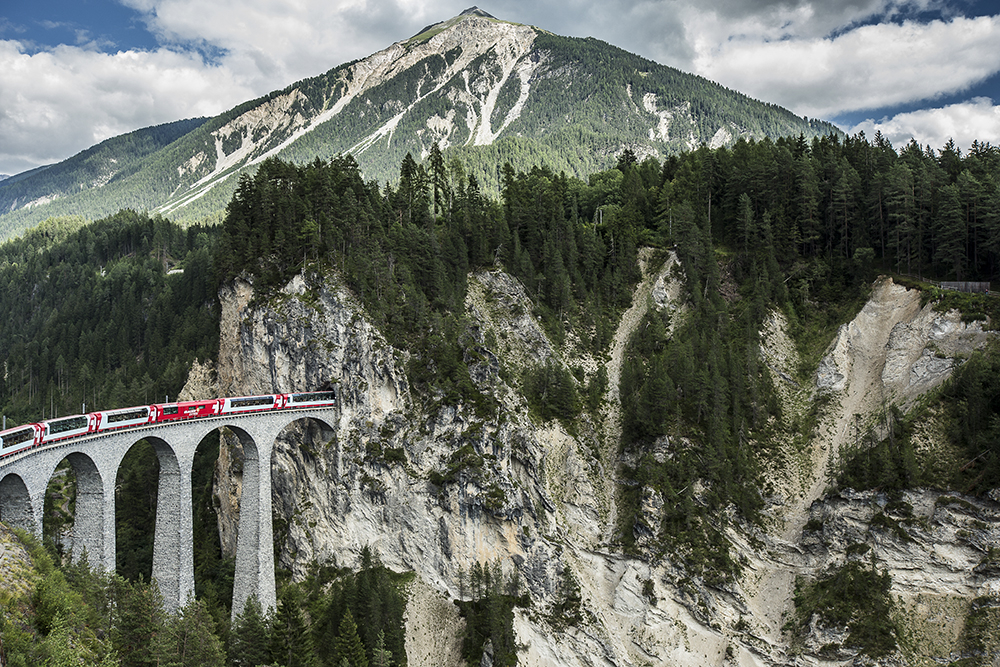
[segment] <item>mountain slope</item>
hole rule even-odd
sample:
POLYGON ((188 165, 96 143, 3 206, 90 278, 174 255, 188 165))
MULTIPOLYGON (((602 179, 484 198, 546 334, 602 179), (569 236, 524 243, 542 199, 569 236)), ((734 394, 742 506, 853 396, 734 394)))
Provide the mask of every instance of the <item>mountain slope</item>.
POLYGON ((7 212, 38 207, 58 199, 70 198, 84 190, 101 190, 111 182, 127 178, 143 165, 144 160, 179 138, 190 133, 208 119, 194 118, 145 128, 106 140, 60 163, 31 170, 0 181, 0 211, 7 212))
POLYGON ((662 157, 706 143, 717 147, 739 138, 837 133, 831 124, 802 119, 779 107, 758 102, 699 77, 668 68, 593 39, 563 38, 530 26, 500 21, 474 8, 361 60, 349 63, 244 104, 194 127, 174 142, 146 155, 126 172, 90 169, 83 154, 33 177, 32 182, 51 185, 33 188, 28 196, 10 186, 0 187, 0 233, 8 237, 52 215, 80 214, 93 219, 125 207, 157 211, 176 219, 194 220, 223 210, 236 185, 234 176, 273 154, 298 163, 352 153, 368 179, 395 181, 404 154, 425 157, 433 143, 463 159, 486 191, 497 191, 498 165, 510 160, 515 167, 541 163, 577 176, 607 167, 627 147, 641 157, 662 157))

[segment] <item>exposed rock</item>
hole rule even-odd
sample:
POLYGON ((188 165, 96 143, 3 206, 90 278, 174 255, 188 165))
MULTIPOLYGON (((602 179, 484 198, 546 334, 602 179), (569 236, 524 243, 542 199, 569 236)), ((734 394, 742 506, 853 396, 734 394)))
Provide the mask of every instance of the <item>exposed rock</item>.
MULTIPOLYGON (((1000 505, 984 500, 925 490, 904 493, 900 500, 890 501, 884 494, 846 490, 812 505, 810 524, 822 527, 803 536, 802 545, 810 572, 821 572, 832 565, 839 566, 852 557, 875 562, 892 576, 892 596, 897 607, 896 617, 909 641, 903 645, 904 656, 946 663, 957 658, 961 648, 960 639, 972 600, 985 596, 995 596, 1000 587, 1000 572, 981 567, 988 559, 989 549, 1000 543, 1000 505)), ((830 639, 822 630, 811 628, 809 645, 843 644, 843 640, 830 639)))
POLYGON ((218 381, 215 366, 210 360, 203 364, 198 360, 194 360, 185 384, 176 400, 181 401, 198 400, 215 398, 221 395, 218 385, 218 381))
POLYGON ((227 430, 223 430, 218 458, 213 473, 213 502, 217 512, 221 550, 225 556, 235 558, 236 554, 239 520, 240 499, 242 491, 243 467, 243 445, 237 437, 227 430))
POLYGON ((473 319, 485 330, 493 333, 497 354, 518 374, 526 367, 541 364, 554 355, 554 349, 532 312, 533 306, 522 285, 510 275, 499 270, 477 272, 470 278, 466 301, 466 307, 473 319))
POLYGON ((898 323, 894 326, 888 343, 882 381, 897 400, 907 403, 945 381, 962 358, 984 346, 990 334, 983 330, 981 322, 963 323, 959 312, 954 310, 944 313, 935 312, 930 302, 911 321, 898 323))
POLYGON ((876 282, 871 297, 862 310, 851 323, 842 326, 829 353, 821 361, 816 380, 817 387, 821 390, 839 392, 845 390, 847 378, 857 369, 856 380, 864 379, 866 384, 861 390, 867 390, 871 382, 880 375, 885 364, 885 346, 891 332, 897 324, 913 321, 921 310, 919 292, 894 284, 890 278, 883 278, 876 282))
POLYGON ((448 597, 418 578, 408 587, 408 600, 405 617, 405 639, 407 666, 412 667, 466 667, 461 653, 462 645, 462 632, 465 626, 465 619, 460 616, 457 608, 448 597))
MULTIPOLYGON (((816 437, 802 453, 803 469, 794 473, 775 471, 771 530, 745 524, 730 514, 727 533, 745 570, 739 581, 713 588, 672 562, 623 556, 614 546, 617 437, 620 427, 617 386, 627 338, 649 307, 672 310, 671 321, 684 316, 673 255, 663 266, 646 275, 617 332, 609 359, 602 360, 611 381, 602 422, 570 435, 559 424, 534 424, 515 384, 523 369, 552 360, 565 364, 571 351, 553 346, 533 315, 531 301, 515 279, 498 270, 471 276, 466 305, 477 357, 469 363, 474 383, 501 403, 497 416, 482 417, 471 405, 450 405, 426 414, 414 398, 405 373, 406 354, 391 347, 368 321, 355 299, 334 281, 312 286, 296 277, 276 297, 255 300, 252 286, 241 282, 223 293, 219 389, 224 395, 336 387, 342 399, 338 423, 299 422, 276 444, 272 472, 279 563, 300 577, 312 560, 354 566, 362 546, 370 545, 389 568, 416 572, 407 615, 407 655, 411 665, 460 664, 456 611, 449 601, 460 594, 459 576, 477 562, 499 561, 506 572, 517 567, 532 602, 531 610, 516 610, 515 623, 522 665, 792 665, 814 660, 830 644, 842 645, 842 630, 816 627, 806 642, 806 658, 795 655, 781 629, 798 576, 810 577, 842 559, 849 545, 865 543, 895 578, 893 594, 911 614, 915 628, 929 628, 954 601, 953 628, 968 614, 968 600, 998 588, 992 565, 981 563, 985 547, 1000 540, 996 506, 961 499, 937 501, 929 491, 907 495, 910 515, 874 494, 843 494, 820 502, 826 460, 849 435, 854 416, 897 390, 903 398, 949 373, 923 353, 933 341, 937 353, 961 354, 986 336, 920 306, 917 294, 880 280, 868 305, 839 333, 815 385, 838 396, 816 437), (567 565, 580 583, 582 623, 554 628, 546 618, 567 565), (801 531, 810 517, 823 524, 822 530, 801 531), (431 629, 437 622, 451 631, 438 637, 431 629)), ((766 323, 760 350, 786 406, 807 405, 814 388, 796 383, 797 357, 779 314, 766 323)), ((239 457, 233 451, 220 465, 221 522, 235 528, 239 457)), ((661 494, 642 489, 642 512, 651 535, 665 501, 661 494)), ((663 438, 651 454, 663 461, 688 442, 663 438)), ((956 645, 953 631, 920 655, 943 656, 938 647, 956 645)), ((836 659, 865 661, 845 648, 836 659)))

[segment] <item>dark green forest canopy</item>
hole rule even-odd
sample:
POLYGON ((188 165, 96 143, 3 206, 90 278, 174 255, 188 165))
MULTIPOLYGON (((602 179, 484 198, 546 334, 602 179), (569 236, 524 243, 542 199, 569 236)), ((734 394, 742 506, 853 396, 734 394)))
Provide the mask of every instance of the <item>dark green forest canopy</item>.
MULTIPOLYGON (((383 241, 399 226, 432 232, 439 244, 455 240, 457 228, 466 246, 462 261, 475 268, 500 260, 517 273, 520 249, 528 249, 534 263, 544 250, 545 234, 566 237, 566 232, 551 227, 558 219, 577 235, 577 228, 592 228, 605 243, 620 231, 628 242, 665 246, 675 244, 687 221, 710 232, 714 245, 739 251, 766 232, 780 266, 796 280, 843 266, 874 268, 955 280, 991 280, 997 271, 1000 248, 1000 150, 977 142, 965 156, 950 143, 936 152, 912 142, 897 152, 878 134, 873 142, 861 135, 842 140, 835 136, 737 142, 732 148, 700 149, 665 160, 623 160, 617 169, 592 175, 585 181, 539 166, 506 166, 500 173, 502 210, 486 198, 461 161, 447 162, 435 149, 424 165, 404 157, 397 189, 363 182, 356 164, 349 156, 298 167, 271 159, 256 177, 244 176, 227 210, 226 235, 232 238, 221 267, 228 276, 251 264, 251 271, 279 282, 307 262, 375 242, 385 252, 383 241), (545 179, 552 202, 536 199, 528 210, 526 190, 545 179), (265 189, 287 187, 273 202, 265 189)), ((424 292, 433 292, 433 276, 424 276, 424 292)), ((550 280, 545 299, 551 302, 557 289, 550 280)))
POLYGON ((185 231, 172 222, 131 211, 126 211, 85 226, 80 220, 55 219, 0 247, 0 353, 5 371, 0 379, 0 403, 5 415, 16 423, 81 412, 139 404, 178 395, 194 358, 213 359, 217 355, 218 319, 212 258, 217 229, 192 226, 185 231))

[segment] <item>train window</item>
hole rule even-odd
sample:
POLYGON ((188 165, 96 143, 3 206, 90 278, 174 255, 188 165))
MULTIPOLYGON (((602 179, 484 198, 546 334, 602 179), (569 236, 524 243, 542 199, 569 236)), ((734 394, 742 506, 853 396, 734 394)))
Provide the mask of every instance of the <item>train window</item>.
POLYGON ((33 439, 35 430, 28 428, 7 435, 3 437, 3 445, 9 447, 33 439))
POLYGON ((168 415, 174 415, 178 414, 178 405, 173 405, 171 406, 164 406, 161 414, 168 415))
POLYGON ((263 396, 261 397, 255 397, 236 399, 231 399, 231 404, 233 408, 270 405, 274 405, 274 396, 263 396))
POLYGON ((87 416, 78 416, 61 420, 48 422, 49 434, 56 434, 80 428, 87 427, 87 416))
POLYGON ((148 408, 144 408, 137 410, 133 410, 109 414, 108 417, 108 423, 114 423, 143 418, 143 419, 148 417, 148 408))
POLYGON ((307 402, 330 401, 334 401, 336 397, 335 392, 331 391, 325 392, 314 392, 292 395, 292 402, 307 402))

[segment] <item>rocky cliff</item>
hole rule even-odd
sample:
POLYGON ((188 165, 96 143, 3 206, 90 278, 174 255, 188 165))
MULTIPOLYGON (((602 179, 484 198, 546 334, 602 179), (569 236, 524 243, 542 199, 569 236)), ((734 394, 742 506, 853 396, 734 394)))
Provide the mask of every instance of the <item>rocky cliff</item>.
MULTIPOLYGON (((990 546, 1000 545, 1000 510, 996 504, 927 491, 914 492, 892 506, 876 492, 824 495, 826 463, 851 436, 851 425, 885 401, 909 401, 944 380, 960 357, 987 339, 982 329, 920 305, 918 294, 883 280, 876 284, 869 304, 840 333, 810 387, 792 381, 798 360, 779 313, 767 323, 762 351, 788 412, 806 411, 819 394, 828 397, 818 430, 789 444, 788 462, 774 467, 766 530, 734 522, 728 536, 744 566, 740 580, 723 588, 711 587, 667 560, 629 557, 615 547, 617 444, 620 433, 617 390, 624 344, 647 308, 683 310, 673 255, 651 267, 645 254, 644 277, 606 358, 582 355, 571 336, 561 347, 552 343, 532 314, 532 303, 519 284, 507 274, 492 270, 471 276, 466 305, 476 343, 467 363, 476 386, 498 399, 497 413, 484 416, 464 403, 427 410, 435 397, 415 396, 406 376, 407 353, 393 348, 367 320, 357 301, 337 283, 293 279, 276 298, 256 299, 252 285, 241 283, 223 290, 222 338, 217 378, 219 395, 309 390, 332 384, 341 394, 341 419, 329 429, 308 421, 290 430, 278 445, 272 463, 280 565, 300 576, 312 560, 355 566, 361 546, 371 545, 389 568, 416 572, 408 609, 407 654, 409 665, 459 665, 457 638, 462 622, 450 601, 460 595, 459 576, 477 562, 500 561, 507 572, 516 567, 533 604, 515 615, 523 665, 756 665, 839 664, 864 659, 841 647, 844 629, 814 625, 807 637, 791 637, 782 627, 791 612, 796 577, 808 580, 862 552, 892 575, 892 593, 909 634, 886 664, 930 664, 960 657, 966 617, 994 619, 988 603, 971 601, 1000 594, 1000 567, 990 559, 990 546), (611 382, 602 410, 569 433, 559 423, 536 423, 513 381, 522 369, 549 361, 583 369, 588 379, 603 365, 611 382), (581 586, 582 621, 571 627, 553 627, 548 620, 563 567, 569 566, 581 586)), ((219 530, 232 536, 238 511, 239 453, 225 448, 217 474, 217 494, 223 499, 219 530)), ((663 501, 649 493, 643 510, 654 516, 663 501)))

